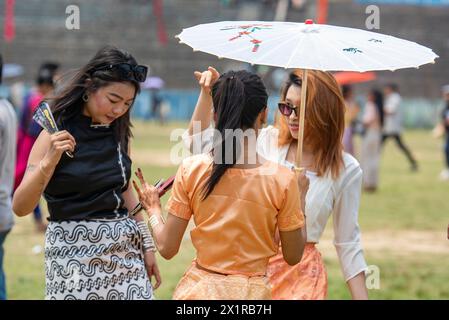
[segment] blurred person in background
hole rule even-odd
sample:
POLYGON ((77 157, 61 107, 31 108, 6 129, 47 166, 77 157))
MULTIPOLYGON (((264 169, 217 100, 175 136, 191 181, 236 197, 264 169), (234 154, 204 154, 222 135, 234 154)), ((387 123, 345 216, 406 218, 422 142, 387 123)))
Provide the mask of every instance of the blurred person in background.
MULTIPOLYGON (((53 93, 55 84, 55 78, 59 65, 53 62, 46 62, 41 65, 38 71, 36 82, 36 87, 32 89, 30 93, 25 96, 24 103, 21 112, 19 126, 17 146, 17 161, 16 165, 14 190, 16 190, 23 178, 30 153, 33 145, 40 133, 41 128, 32 118, 35 110, 41 101, 48 97, 53 93)), ((38 203, 33 212, 34 218, 38 231, 45 232, 46 228, 46 223, 43 222, 42 213, 38 203)))
POLYGON ((3 79, 9 81, 8 88, 8 93, 7 97, 15 109, 16 113, 20 115, 20 109, 21 109, 26 88, 23 78, 24 73, 24 69, 21 65, 13 63, 8 64, 4 64, 2 73, 3 79))
POLYGON ((360 111, 360 108, 355 99, 352 87, 349 85, 342 85, 342 92, 345 103, 346 108, 345 115, 345 127, 343 137, 343 143, 344 151, 354 156, 355 154, 354 146, 353 141, 353 136, 354 124, 360 111))
POLYGON ((383 95, 379 90, 373 89, 368 95, 363 115, 362 121, 365 129, 362 144, 361 165, 363 173, 363 182, 364 190, 370 192, 375 192, 378 186, 379 167, 381 150, 382 130, 384 118, 383 105, 383 95))
POLYGON ((444 126, 445 140, 444 150, 445 156, 445 169, 441 172, 440 177, 442 180, 449 181, 449 84, 444 86, 443 87, 442 89, 443 93, 443 97, 445 105, 441 117, 442 115, 442 121, 441 121, 443 128, 444 126))
POLYGON ((152 103, 151 108, 151 117, 154 119, 158 118, 160 122, 163 122, 161 118, 161 113, 160 115, 161 109, 162 97, 160 96, 159 89, 155 88, 150 90, 151 94, 151 99, 152 103))
POLYGON ((393 83, 384 86, 384 98, 385 96, 384 107, 385 123, 383 128, 382 145, 384 145, 385 141, 390 138, 394 139, 397 145, 400 149, 405 155, 410 163, 412 171, 417 171, 418 167, 417 163, 415 159, 408 148, 403 142, 401 137, 402 127, 402 116, 400 108, 402 98, 399 93, 399 89, 397 85, 393 83))
MULTIPOLYGON (((16 144, 17 122, 16 115, 13 106, 4 98, 0 96, 0 300, 6 300, 6 290, 5 275, 3 269, 3 261, 4 253, 3 244, 7 235, 13 227, 13 215, 11 197, 13 189, 14 177, 14 171, 16 152, 16 144)), ((3 64, 1 54, 0 57, 0 83, 1 85, 3 64)))
POLYGON ((21 108, 23 107, 23 103, 25 95, 26 87, 24 81, 20 80, 15 80, 9 87, 9 92, 10 94, 9 99, 16 111, 16 114, 21 114, 21 108))

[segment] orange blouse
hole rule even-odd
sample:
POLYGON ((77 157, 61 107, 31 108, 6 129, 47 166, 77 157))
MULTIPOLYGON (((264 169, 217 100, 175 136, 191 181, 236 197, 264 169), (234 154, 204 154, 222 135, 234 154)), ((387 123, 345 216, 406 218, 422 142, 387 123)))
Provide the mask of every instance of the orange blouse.
POLYGON ((191 231, 191 240, 197 252, 197 263, 206 269, 225 274, 241 274, 249 276, 265 276, 269 258, 277 254, 278 248, 274 241, 276 226, 281 231, 290 231, 298 229, 304 226, 304 217, 300 207, 300 197, 296 174, 289 169, 276 163, 268 161, 256 168, 246 169, 231 168, 227 170, 212 192, 206 199, 202 200, 202 192, 212 169, 212 156, 205 154, 200 154, 185 159, 178 169, 172 190, 171 196, 167 204, 167 211, 171 214, 188 221, 193 214, 195 226, 191 231))

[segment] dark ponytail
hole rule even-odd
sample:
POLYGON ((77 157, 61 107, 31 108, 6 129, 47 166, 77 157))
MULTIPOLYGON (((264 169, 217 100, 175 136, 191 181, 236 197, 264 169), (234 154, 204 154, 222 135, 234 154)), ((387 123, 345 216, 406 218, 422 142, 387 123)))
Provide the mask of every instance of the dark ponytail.
POLYGON ((258 115, 267 107, 268 95, 265 87, 260 77, 247 71, 242 70, 237 72, 231 71, 223 74, 217 81, 212 88, 212 94, 214 110, 216 117, 215 131, 217 134, 214 138, 214 147, 213 152, 214 161, 211 174, 203 190, 203 200, 208 197, 228 168, 230 168, 234 166, 241 153, 241 145, 233 132, 238 129, 245 130, 253 127, 258 115), (232 160, 227 156, 226 150, 232 144, 232 160))

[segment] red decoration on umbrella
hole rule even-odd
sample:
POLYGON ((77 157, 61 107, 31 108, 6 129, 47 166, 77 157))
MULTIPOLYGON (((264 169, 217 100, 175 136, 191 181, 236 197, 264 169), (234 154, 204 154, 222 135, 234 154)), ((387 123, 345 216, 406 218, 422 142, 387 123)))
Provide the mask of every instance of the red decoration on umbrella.
POLYGON ((253 50, 252 48, 252 52, 257 52, 258 49, 260 45, 261 42, 262 44, 262 41, 255 39, 251 40, 251 41, 254 45, 253 50))
POLYGON ((235 36, 229 39, 229 41, 233 41, 237 39, 241 38, 245 36, 249 37, 251 39, 250 42, 254 44, 252 51, 253 52, 257 52, 259 48, 262 41, 257 39, 251 35, 257 31, 258 31, 271 28, 271 25, 255 24, 251 24, 253 25, 248 25, 232 26, 221 29, 219 30, 245 29, 243 30, 245 31, 239 31, 237 36, 235 36))
POLYGON ((15 37, 15 27, 14 14, 14 10, 15 0, 6 0, 5 5, 5 12, 4 33, 4 38, 6 42, 11 42, 15 37))

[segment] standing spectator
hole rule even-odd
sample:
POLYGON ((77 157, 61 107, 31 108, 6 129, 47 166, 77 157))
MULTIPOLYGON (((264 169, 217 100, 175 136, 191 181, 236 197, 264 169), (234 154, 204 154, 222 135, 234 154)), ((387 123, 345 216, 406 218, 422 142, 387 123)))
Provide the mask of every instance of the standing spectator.
POLYGON ((159 88, 154 88, 150 90, 152 94, 151 97, 152 102, 151 109, 151 117, 154 119, 158 119, 161 125, 165 124, 164 123, 164 120, 161 108, 163 100, 161 95, 160 92, 159 88))
POLYGON ((360 107, 355 100, 352 87, 348 85, 342 85, 342 92, 345 103, 346 108, 345 115, 345 127, 343 137, 343 143, 344 151, 354 156, 355 154, 353 139, 354 124, 360 111, 360 107))
POLYGON ((442 116, 442 123, 445 129, 445 160, 446 160, 445 164, 446 168, 441 172, 440 177, 443 180, 449 180, 449 85, 445 85, 444 87, 443 85, 443 98, 445 102, 445 108, 443 109, 442 116))
MULTIPOLYGON (((18 135, 17 152, 17 161, 16 165, 14 191, 16 190, 23 178, 30 153, 33 145, 39 135, 41 128, 32 118, 33 115, 36 108, 43 99, 48 97, 53 93, 55 76, 58 69, 59 65, 55 63, 45 63, 40 66, 36 82, 36 87, 25 97, 20 119, 18 135)), ((44 232, 46 229, 46 225, 43 221, 39 203, 34 210, 34 219, 38 230, 44 232)))
POLYGON ((418 166, 416 161, 407 147, 403 142, 401 137, 402 127, 402 120, 400 106, 402 100, 398 90, 398 86, 395 84, 387 84, 384 89, 385 102, 384 107, 385 120, 385 124, 383 129, 382 146, 388 138, 393 138, 398 146, 406 156, 410 163, 412 171, 418 171, 418 166))
POLYGON ((362 146, 361 164, 363 172, 363 184, 365 191, 372 192, 376 191, 378 184, 379 167, 380 159, 381 146, 383 119, 384 118, 383 107, 383 94, 378 90, 374 89, 369 94, 365 107, 362 121, 365 129, 365 133, 363 137, 362 146))
MULTIPOLYGON (((13 218, 11 198, 14 180, 14 171, 16 152, 16 143, 17 121, 13 106, 5 99, 0 96, 0 300, 6 300, 6 290, 5 275, 3 269, 3 259, 4 253, 3 244, 7 235, 10 231, 13 225, 13 218)), ((1 85, 3 61, 0 54, 0 83, 1 85)))

